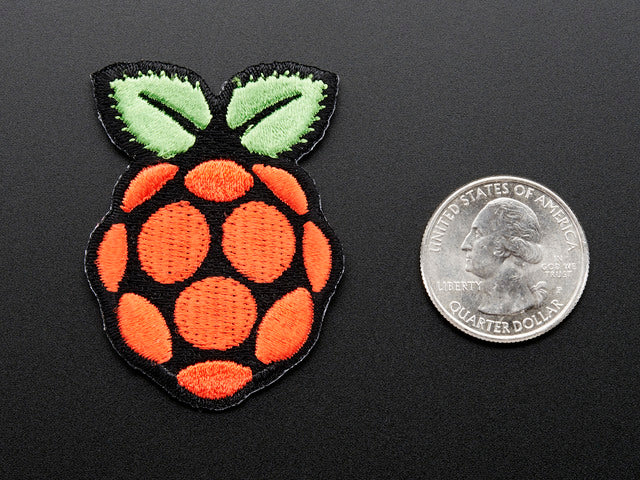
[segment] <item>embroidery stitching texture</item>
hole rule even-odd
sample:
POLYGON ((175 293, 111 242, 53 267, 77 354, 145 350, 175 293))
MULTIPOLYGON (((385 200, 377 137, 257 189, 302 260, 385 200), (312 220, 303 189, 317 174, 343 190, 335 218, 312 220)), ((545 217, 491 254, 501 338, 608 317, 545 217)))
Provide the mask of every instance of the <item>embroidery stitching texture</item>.
POLYGON ((190 70, 160 62, 116 63, 92 75, 99 118, 113 143, 131 159, 131 164, 116 184, 111 209, 91 235, 85 258, 86 274, 99 302, 108 338, 121 356, 134 367, 144 372, 176 398, 198 408, 220 410, 236 404, 277 379, 307 355, 318 337, 324 313, 342 274, 343 260, 340 244, 323 216, 314 182, 296 162, 323 137, 333 111, 337 92, 337 76, 328 72, 289 62, 257 65, 244 70, 224 85, 220 94, 214 96, 200 77, 190 70))

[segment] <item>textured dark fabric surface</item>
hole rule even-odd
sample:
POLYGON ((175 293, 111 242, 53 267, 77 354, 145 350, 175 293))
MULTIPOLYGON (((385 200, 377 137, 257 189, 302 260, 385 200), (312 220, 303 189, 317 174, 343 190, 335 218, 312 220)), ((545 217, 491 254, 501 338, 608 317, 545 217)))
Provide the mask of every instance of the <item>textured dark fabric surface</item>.
POLYGON ((316 477, 633 478, 639 476, 640 329, 637 291, 640 109, 640 9, 636 2, 504 2, 480 6, 471 3, 285 2, 276 3, 150 2, 4 2, 0 7, 0 61, 3 66, 0 155, 2 204, 0 293, 0 364, 2 368, 0 467, 1 478, 289 478, 316 477), (200 74, 214 91, 234 72, 256 63, 290 60, 336 72, 342 78, 337 108, 324 141, 300 164, 317 183, 325 215, 343 244, 347 269, 325 317, 322 335, 308 358, 278 382, 224 413, 198 412, 171 399, 119 358, 103 333, 99 309, 83 274, 83 254, 90 232, 110 205, 112 189, 127 162, 106 138, 95 113, 89 74, 112 62, 154 59, 187 66, 200 74), (531 342, 502 347, 475 340, 451 328, 430 303, 420 280, 418 260, 421 235, 432 212, 447 195, 470 180, 494 174, 524 176, 547 186, 565 199, 582 223, 590 246, 591 271, 584 295, 574 311, 559 327, 531 342))

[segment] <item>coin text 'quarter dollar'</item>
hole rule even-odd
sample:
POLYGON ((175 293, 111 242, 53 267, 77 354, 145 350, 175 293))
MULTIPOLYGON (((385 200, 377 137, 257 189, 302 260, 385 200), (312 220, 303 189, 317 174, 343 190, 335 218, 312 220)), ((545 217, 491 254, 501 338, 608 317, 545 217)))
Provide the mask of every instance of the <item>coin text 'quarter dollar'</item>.
POLYGON ((556 194, 540 184, 521 178, 506 176, 497 176, 477 180, 457 190, 439 206, 426 227, 421 246, 421 273, 427 291, 435 306, 454 326, 477 338, 497 342, 516 342, 533 338, 551 329, 563 320, 574 307, 583 291, 588 274, 589 258, 585 235, 573 212, 556 194))

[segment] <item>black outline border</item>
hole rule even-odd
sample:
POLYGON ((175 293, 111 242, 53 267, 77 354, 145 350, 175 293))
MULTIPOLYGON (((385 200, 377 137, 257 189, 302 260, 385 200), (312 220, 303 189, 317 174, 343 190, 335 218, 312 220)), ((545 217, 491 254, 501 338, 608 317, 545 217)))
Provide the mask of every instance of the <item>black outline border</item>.
MULTIPOLYGON (((171 396, 196 408, 212 410, 222 410, 242 402, 248 396, 274 382, 306 357, 318 339, 324 316, 344 270, 344 258, 339 240, 328 224, 322 212, 320 198, 313 179, 295 163, 322 139, 334 111, 339 78, 334 74, 311 67, 288 62, 255 65, 239 73, 225 83, 219 95, 213 95, 202 78, 190 70, 167 63, 142 61, 134 63, 117 63, 109 66, 92 75, 98 116, 112 143, 134 161, 121 176, 114 188, 111 208, 92 232, 85 255, 85 272, 91 288, 98 300, 106 333, 116 352, 134 368, 143 372, 167 391, 171 396), (149 70, 179 75, 193 83, 198 82, 210 106, 213 118, 207 129, 216 127, 223 130, 218 139, 231 133, 231 129, 224 130, 226 107, 238 77, 244 83, 252 76, 299 71, 301 76, 311 75, 326 82, 328 86, 325 91, 324 108, 319 111, 315 130, 304 137, 307 141, 282 154, 276 159, 250 153, 237 141, 223 146, 232 150, 227 155, 233 158, 235 149, 239 161, 246 166, 259 163, 275 166, 285 169, 296 177, 308 197, 309 211, 301 221, 313 221, 327 237, 332 249, 332 270, 325 288, 317 294, 312 293, 314 304, 314 320, 309 337, 301 349, 290 359, 270 365, 254 373, 253 380, 231 397, 220 400, 208 400, 195 396, 177 384, 175 375, 163 367, 140 357, 127 347, 120 336, 113 308, 114 302, 119 295, 107 292, 101 284, 95 263, 99 243, 107 229, 114 223, 119 223, 125 214, 119 207, 125 189, 138 172, 147 165, 166 161, 180 165, 181 169, 195 165, 189 159, 191 150, 202 151, 208 146, 196 143, 189 151, 168 160, 159 157, 135 142, 131 142, 132 135, 122 130, 123 123, 115 116, 108 82, 125 74, 132 76, 139 72, 149 70)), ((261 323, 257 321, 254 330, 261 323)))

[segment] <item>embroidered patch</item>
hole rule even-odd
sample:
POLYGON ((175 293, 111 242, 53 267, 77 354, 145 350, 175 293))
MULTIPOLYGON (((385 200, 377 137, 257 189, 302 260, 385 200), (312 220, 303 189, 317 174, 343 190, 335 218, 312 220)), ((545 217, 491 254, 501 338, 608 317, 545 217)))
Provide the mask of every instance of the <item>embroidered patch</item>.
POLYGON ((322 138, 333 111, 337 92, 337 76, 328 72, 290 62, 256 65, 240 73, 224 85, 220 94, 213 95, 198 74, 167 63, 143 62, 114 64, 92 75, 99 118, 113 143, 131 159, 131 165, 116 184, 111 209, 92 233, 86 253, 85 266, 90 284, 99 301, 106 332, 117 352, 135 368, 140 369, 178 399, 196 407, 219 410, 237 404, 253 392, 275 381, 306 356, 318 337, 324 312, 342 274, 343 260, 340 244, 324 218, 314 182, 296 162, 322 138))

